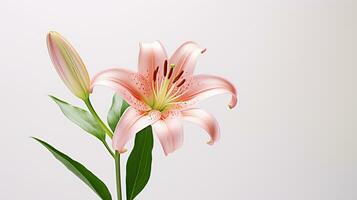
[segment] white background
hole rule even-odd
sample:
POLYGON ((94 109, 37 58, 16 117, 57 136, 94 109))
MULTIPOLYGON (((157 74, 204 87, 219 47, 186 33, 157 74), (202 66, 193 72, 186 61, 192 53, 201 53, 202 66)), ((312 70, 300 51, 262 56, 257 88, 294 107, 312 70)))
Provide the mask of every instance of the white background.
MULTIPOLYGON (((79 106, 84 105, 70 93, 58 77, 52 66, 46 48, 45 37, 48 30, 55 30, 63 34, 77 49, 86 63, 91 75, 109 67, 118 66, 136 70, 139 41, 161 40, 170 54, 185 40, 194 40, 209 50, 200 58, 196 72, 223 76, 232 81, 238 88, 240 101, 238 109, 231 110, 227 109, 228 95, 212 98, 199 105, 216 116, 221 126, 222 137, 219 143, 212 147, 205 144, 207 137, 202 129, 192 124, 185 124, 185 140, 183 148, 166 158, 156 138, 152 176, 149 183, 137 199, 174 200, 190 199, 225 200, 357 200, 357 127, 356 123, 357 27, 357 1, 303 0, 299 1, 279 0, 226 1, 200 0, 161 1, 157 0, 137 1, 114 0, 110 1, 68 0, 51 1, 1 0, 0 5, 1 138, 0 143, 0 199, 6 200, 15 199, 57 200, 70 199, 98 199, 95 193, 69 172, 42 147, 28 137, 33 136, 40 137, 84 164, 107 183, 114 195, 114 164, 100 143, 67 120, 46 94, 52 94, 79 106)), ((110 104, 112 91, 98 87, 93 96, 94 106, 104 118, 110 104)))

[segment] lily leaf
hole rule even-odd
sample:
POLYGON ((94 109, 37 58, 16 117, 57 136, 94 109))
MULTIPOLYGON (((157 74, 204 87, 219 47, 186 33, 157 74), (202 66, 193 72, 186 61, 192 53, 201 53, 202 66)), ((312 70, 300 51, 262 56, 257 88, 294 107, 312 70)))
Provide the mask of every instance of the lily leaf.
POLYGON ((136 134, 134 147, 128 159, 126 169, 126 186, 127 200, 132 200, 143 190, 147 183, 150 177, 151 172, 152 156, 153 142, 153 138, 152 129, 150 125, 136 134))
POLYGON ((102 200, 112 200, 111 194, 110 193, 106 185, 97 177, 84 166, 78 162, 70 158, 70 157, 59 151, 47 143, 37 138, 32 137, 46 148, 53 154, 55 158, 63 164, 73 173, 92 189, 102 200))
POLYGON ((57 104, 58 105, 65 116, 84 130, 96 137, 100 140, 103 141, 105 140, 105 132, 94 118, 89 112, 85 110, 71 105, 66 102, 55 97, 50 95, 50 96, 57 104))
POLYGON ((118 94, 114 94, 113 96, 112 103, 111 107, 108 113, 107 120, 108 124, 112 131, 114 131, 119 120, 122 115, 126 109, 130 106, 126 101, 122 100, 120 96, 118 94))

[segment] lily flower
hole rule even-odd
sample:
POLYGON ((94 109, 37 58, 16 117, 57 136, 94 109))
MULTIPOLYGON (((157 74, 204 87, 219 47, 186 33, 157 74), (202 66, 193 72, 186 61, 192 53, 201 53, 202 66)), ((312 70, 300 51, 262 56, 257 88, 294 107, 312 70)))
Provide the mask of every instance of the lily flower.
POLYGON ((67 87, 70 89, 73 94, 79 98, 84 100, 88 98, 89 94, 90 84, 90 79, 86 67, 79 55, 70 43, 63 37, 57 32, 52 31, 47 34, 47 45, 50 57, 55 68, 58 74, 67 87))
POLYGON ((208 75, 192 75, 199 55, 205 52, 206 49, 199 47, 195 42, 187 42, 180 46, 170 58, 168 58, 165 50, 159 41, 149 43, 141 43, 140 48, 138 68, 138 72, 134 72, 124 69, 115 68, 106 70, 96 75, 92 80, 91 89, 96 86, 105 86, 111 88, 124 98, 130 105, 121 118, 118 123, 115 130, 113 140, 113 148, 121 152, 126 152, 125 145, 134 135, 147 126, 151 125, 154 133, 158 136, 166 156, 167 155, 182 146, 183 140, 183 131, 181 119, 193 122, 199 125, 206 130, 210 138, 208 144, 212 145, 219 139, 220 135, 218 123, 212 115, 201 109, 192 107, 198 102, 212 96, 224 93, 231 93, 231 100, 228 107, 233 108, 237 103, 237 93, 234 85, 225 79, 216 76, 208 75))

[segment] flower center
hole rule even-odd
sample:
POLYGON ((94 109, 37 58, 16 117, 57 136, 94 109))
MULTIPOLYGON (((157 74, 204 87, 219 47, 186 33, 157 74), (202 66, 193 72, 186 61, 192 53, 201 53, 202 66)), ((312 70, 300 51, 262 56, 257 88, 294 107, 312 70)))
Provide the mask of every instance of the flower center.
POLYGON ((157 66, 153 74, 152 88, 153 92, 153 96, 152 100, 150 104, 153 110, 164 111, 170 108, 174 103, 178 102, 180 87, 184 84, 186 80, 182 78, 184 71, 182 70, 173 78, 173 71, 175 67, 175 64, 171 64, 168 67, 168 62, 169 61, 165 60, 163 66, 163 75, 159 79, 158 75, 160 67, 157 66))

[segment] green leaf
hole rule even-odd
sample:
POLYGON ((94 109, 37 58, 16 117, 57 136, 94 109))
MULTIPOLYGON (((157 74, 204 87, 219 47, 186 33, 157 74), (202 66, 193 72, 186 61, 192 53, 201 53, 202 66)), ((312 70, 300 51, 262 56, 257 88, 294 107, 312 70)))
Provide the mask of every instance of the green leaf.
POLYGON ((58 105, 65 116, 84 130, 96 137, 100 140, 105 140, 105 132, 100 126, 93 116, 87 111, 77 107, 71 105, 66 102, 59 99, 55 97, 50 95, 50 96, 57 104, 58 105))
POLYGON ((128 159, 126 169, 126 186, 127 200, 133 200, 144 188, 148 181, 150 177, 151 171, 152 157, 153 141, 153 137, 151 125, 140 131, 140 132, 136 134, 134 147, 128 159))
POLYGON ((84 166, 78 162, 72 159, 63 153, 59 151, 47 143, 37 138, 33 137, 33 139, 34 139, 40 143, 52 153, 56 159, 60 161, 63 164, 73 173, 92 189, 102 200, 111 200, 112 198, 110 193, 106 185, 97 177, 84 166))
POLYGON ((127 102, 122 100, 120 96, 118 94, 114 94, 112 101, 112 104, 107 117, 108 124, 110 127, 112 131, 114 131, 119 120, 122 115, 126 109, 130 106, 127 102))

